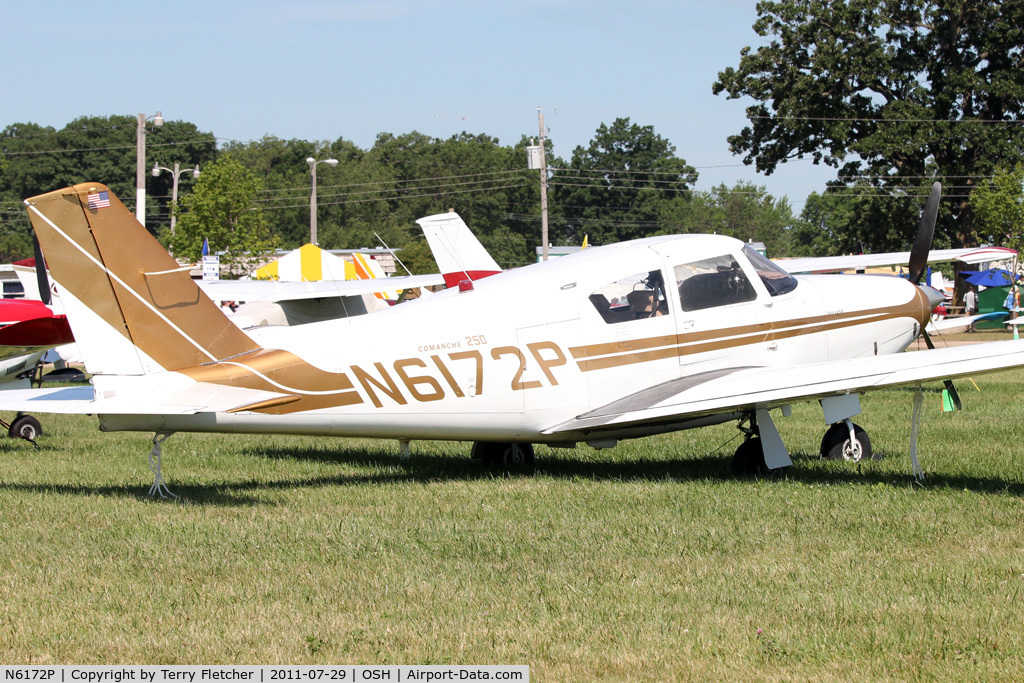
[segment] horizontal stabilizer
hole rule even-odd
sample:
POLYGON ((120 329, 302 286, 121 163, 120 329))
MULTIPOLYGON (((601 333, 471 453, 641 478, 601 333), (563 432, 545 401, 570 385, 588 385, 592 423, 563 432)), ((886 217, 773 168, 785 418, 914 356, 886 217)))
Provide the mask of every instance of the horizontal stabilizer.
POLYGON ((235 412, 247 409, 254 409, 291 402, 299 398, 287 394, 198 382, 180 391, 162 395, 158 392, 136 392, 97 396, 93 386, 63 387, 59 388, 0 391, 0 411, 70 414, 129 415, 182 415, 218 412, 235 412))

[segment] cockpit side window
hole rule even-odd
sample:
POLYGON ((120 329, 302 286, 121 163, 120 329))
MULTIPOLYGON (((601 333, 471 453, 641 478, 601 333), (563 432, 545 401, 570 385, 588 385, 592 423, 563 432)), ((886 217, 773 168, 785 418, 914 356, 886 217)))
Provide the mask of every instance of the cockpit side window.
POLYGON ((606 323, 615 324, 635 320, 668 315, 668 306, 662 274, 660 270, 652 270, 621 278, 598 289, 588 297, 606 323))
POLYGON ((678 265, 673 269, 682 309, 686 311, 693 311, 755 300, 757 294, 743 270, 732 255, 723 255, 715 257, 678 265))
POLYGON ((778 296, 792 291, 798 286, 798 280, 769 259, 747 245, 743 249, 743 253, 749 260, 771 296, 778 296))

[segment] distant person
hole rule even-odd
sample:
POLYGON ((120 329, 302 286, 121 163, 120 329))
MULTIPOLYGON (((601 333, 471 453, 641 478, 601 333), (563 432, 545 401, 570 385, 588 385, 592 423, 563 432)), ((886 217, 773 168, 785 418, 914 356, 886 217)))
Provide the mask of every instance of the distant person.
MULTIPOLYGON (((972 286, 964 296, 965 312, 965 316, 972 316, 977 314, 978 308, 978 298, 975 290, 972 286)), ((976 330, 974 321, 972 321, 968 329, 969 332, 975 332, 976 330)))
POLYGON ((964 298, 965 310, 965 314, 969 316, 977 314, 978 306, 978 301, 977 294, 973 287, 968 290, 964 298))

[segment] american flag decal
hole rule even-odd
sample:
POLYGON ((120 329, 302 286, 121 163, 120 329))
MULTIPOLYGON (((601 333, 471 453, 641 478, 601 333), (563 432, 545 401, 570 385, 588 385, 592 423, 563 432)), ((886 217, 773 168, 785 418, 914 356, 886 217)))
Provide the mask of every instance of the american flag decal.
POLYGON ((90 194, 87 197, 88 208, 91 210, 102 208, 110 208, 110 201, 108 191, 102 191, 102 192, 90 194))

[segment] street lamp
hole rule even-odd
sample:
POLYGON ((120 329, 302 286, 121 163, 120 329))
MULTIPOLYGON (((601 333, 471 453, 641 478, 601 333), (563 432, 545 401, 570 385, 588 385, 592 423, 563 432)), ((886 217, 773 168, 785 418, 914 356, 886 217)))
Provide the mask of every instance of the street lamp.
POLYGON ((309 157, 305 160, 310 167, 311 173, 311 189, 310 212, 310 242, 314 245, 318 245, 317 230, 317 183, 316 166, 320 164, 326 164, 334 168, 338 163, 337 159, 331 158, 316 161, 313 157, 309 157))
POLYGON ((153 119, 153 125, 157 127, 162 126, 164 121, 161 112, 159 111, 154 115, 148 116, 143 113, 137 114, 137 163, 136 186, 137 193, 136 202, 136 218, 145 227, 145 139, 146 135, 145 124, 148 119, 153 119))
MULTIPOLYGON (((155 163, 150 174, 154 177, 158 177, 162 171, 166 171, 171 172, 173 177, 172 190, 172 209, 170 223, 170 230, 172 235, 174 231, 176 220, 175 210, 177 205, 178 185, 180 174, 190 171, 187 169, 179 169, 179 163, 175 161, 173 169, 159 166, 155 163)), ((201 173, 197 164, 191 172, 193 178, 198 178, 201 173)))

